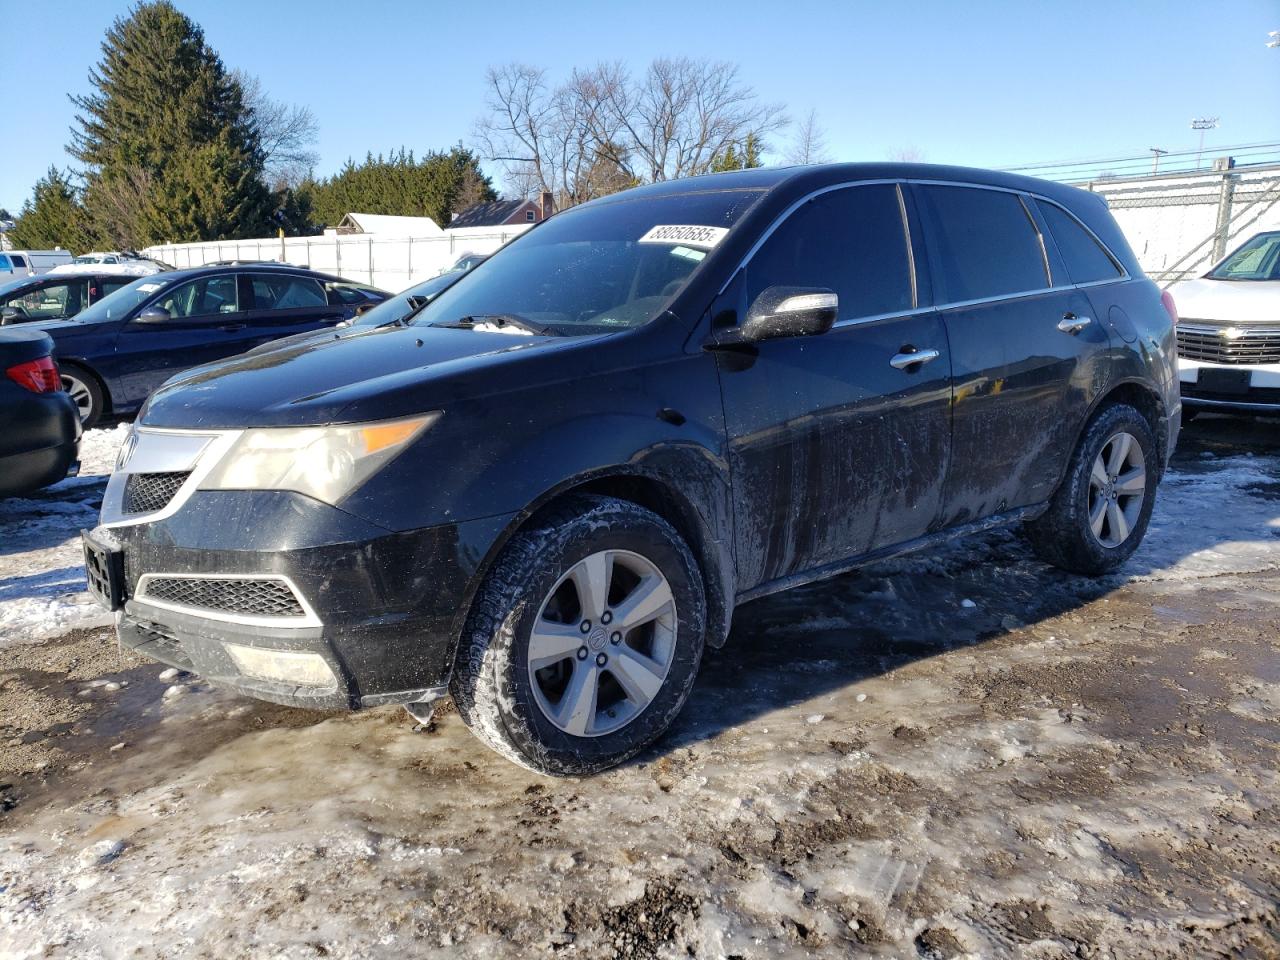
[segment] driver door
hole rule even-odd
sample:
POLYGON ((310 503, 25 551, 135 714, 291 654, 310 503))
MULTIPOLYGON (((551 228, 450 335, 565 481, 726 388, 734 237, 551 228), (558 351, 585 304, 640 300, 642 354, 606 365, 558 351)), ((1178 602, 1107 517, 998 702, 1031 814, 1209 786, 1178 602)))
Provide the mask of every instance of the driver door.
POLYGON ((839 296, 838 320, 830 332, 817 336, 763 341, 746 350, 716 353, 730 449, 739 587, 744 590, 841 561, 928 533, 939 511, 950 451, 950 360, 945 330, 935 312, 917 302, 914 265, 924 258, 913 254, 908 226, 908 200, 895 184, 852 185, 816 195, 794 210, 767 238, 716 305, 714 316, 727 309, 741 317, 760 292, 773 285, 830 288, 839 296), (901 358, 914 352, 926 359, 907 365, 901 358))

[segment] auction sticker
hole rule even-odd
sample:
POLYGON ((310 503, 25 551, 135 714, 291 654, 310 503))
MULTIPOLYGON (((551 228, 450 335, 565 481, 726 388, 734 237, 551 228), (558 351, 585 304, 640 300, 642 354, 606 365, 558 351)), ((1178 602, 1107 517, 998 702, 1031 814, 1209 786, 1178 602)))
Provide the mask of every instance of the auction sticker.
POLYGON ((639 243, 679 244, 706 249, 714 247, 728 232, 728 228, 696 225, 659 225, 652 228, 640 238, 639 243))

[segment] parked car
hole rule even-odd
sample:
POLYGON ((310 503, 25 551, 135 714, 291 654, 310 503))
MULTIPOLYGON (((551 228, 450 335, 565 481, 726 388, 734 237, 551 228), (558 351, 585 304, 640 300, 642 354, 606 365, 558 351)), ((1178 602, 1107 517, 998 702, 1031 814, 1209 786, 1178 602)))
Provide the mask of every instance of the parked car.
POLYGON ((461 273, 469 271, 485 261, 491 255, 485 254, 478 254, 468 253, 462 255, 451 265, 441 272, 441 276, 453 273, 461 273))
POLYGON ((40 275, 57 266, 71 262, 73 258, 69 251, 59 250, 12 250, 0 252, 0 282, 8 277, 20 277, 40 275))
POLYGON ((60 274, 56 270, 36 277, 26 277, 0 284, 0 325, 9 325, 37 320, 67 319, 132 282, 133 277, 99 273, 84 273, 71 276, 60 274))
POLYGON ((50 272, 56 274, 71 274, 90 273, 136 276, 145 276, 174 269, 166 263, 132 254, 115 252, 95 252, 75 257, 71 262, 54 268, 50 272))
POLYGON ((126 414, 137 410, 149 393, 174 373, 196 365, 238 354, 271 340, 334 325, 353 316, 358 306, 382 301, 388 294, 374 288, 299 268, 257 265, 238 267, 205 267, 163 273, 135 280, 66 321, 39 321, 37 325, 51 335, 65 386, 81 410, 82 422, 91 427, 104 413, 126 414))
POLYGON ((81 426, 76 405, 62 388, 57 367, 51 356, 53 344, 49 336, 37 330, 17 328, 0 331, 0 496, 24 493, 57 482, 78 469, 77 457, 81 426))
POLYGON ((1182 399, 1190 417, 1204 410, 1253 414, 1280 414, 1280 230, 1256 234, 1200 278, 1175 284, 1170 290, 1179 315, 1177 336, 1182 399))
POLYGON ((136 422, 84 548, 96 595, 115 611, 121 644, 253 696, 307 707, 358 708, 405 702, 418 717, 448 691, 473 733, 504 756, 546 774, 584 774, 618 763, 656 740, 688 697, 705 647, 725 644, 735 604, 885 557, 1000 525, 1022 524, 1038 554, 1085 576, 1114 571, 1140 543, 1180 422, 1172 318, 1099 197, 1064 185, 992 172, 906 163, 743 171, 637 188, 567 210, 513 241, 399 326, 203 366, 174 378, 152 395, 136 422))

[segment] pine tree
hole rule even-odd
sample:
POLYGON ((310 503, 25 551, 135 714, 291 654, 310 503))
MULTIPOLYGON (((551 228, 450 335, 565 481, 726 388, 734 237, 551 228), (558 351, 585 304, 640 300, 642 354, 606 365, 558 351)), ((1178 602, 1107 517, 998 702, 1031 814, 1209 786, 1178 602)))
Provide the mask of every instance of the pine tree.
POLYGON ((262 180, 264 157, 250 110, 246 107, 240 85, 205 41, 202 29, 166 0, 145 0, 112 25, 102 43, 102 59, 88 77, 96 92, 71 99, 79 111, 69 152, 86 167, 85 203, 102 239, 134 247, 167 240, 184 241, 261 235, 269 229, 270 194, 262 180))
POLYGON ((58 247, 79 253, 86 251, 91 245, 86 215, 67 176, 55 167, 50 167, 47 175, 36 183, 32 196, 24 205, 14 228, 8 235, 14 246, 24 249, 52 249, 58 247))
POLYGON ((741 151, 736 150, 734 144, 729 144, 724 151, 713 159, 711 167, 713 172, 724 172, 737 170, 758 168, 763 166, 762 155, 762 147, 758 138, 753 134, 748 134, 741 146, 741 151))

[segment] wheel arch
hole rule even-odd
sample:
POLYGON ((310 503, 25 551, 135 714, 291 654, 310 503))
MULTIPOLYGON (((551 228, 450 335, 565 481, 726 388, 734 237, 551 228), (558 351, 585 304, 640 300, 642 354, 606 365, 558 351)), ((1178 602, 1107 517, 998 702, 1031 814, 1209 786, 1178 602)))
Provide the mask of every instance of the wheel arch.
POLYGON ((670 523, 687 543, 699 565, 703 581, 707 610, 707 644, 716 648, 722 647, 728 635, 732 617, 734 589, 733 567, 726 543, 718 540, 691 500, 668 481, 633 469, 616 467, 569 479, 545 492, 513 519, 491 545, 471 578, 453 625, 449 664, 456 656, 457 645, 482 584, 506 546, 515 535, 534 524, 565 499, 582 494, 603 495, 630 502, 650 510, 670 523))
POLYGON ((1088 426, 1099 412, 1107 406, 1123 403, 1133 407, 1146 419, 1156 438, 1158 450, 1158 469, 1162 477, 1170 453, 1168 449, 1169 437, 1168 413, 1159 392, 1149 383, 1138 378, 1132 378, 1112 384, 1106 391, 1099 392, 1076 434, 1073 450, 1078 446, 1088 426))
POLYGON ((105 379, 95 369, 82 359, 74 357, 55 357, 55 361, 58 365, 60 370, 64 367, 70 367, 81 373, 90 377, 94 380, 102 394, 103 400, 103 409, 98 417, 111 413, 113 409, 113 398, 109 387, 105 379))

